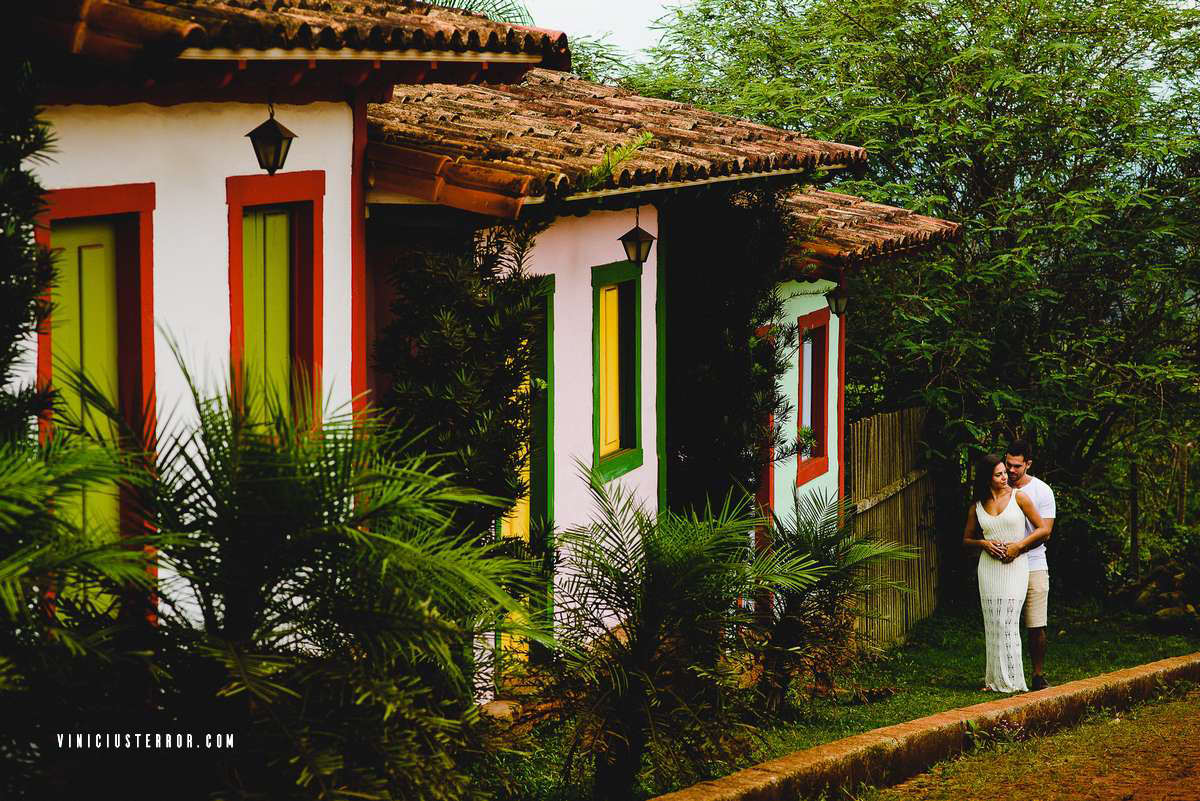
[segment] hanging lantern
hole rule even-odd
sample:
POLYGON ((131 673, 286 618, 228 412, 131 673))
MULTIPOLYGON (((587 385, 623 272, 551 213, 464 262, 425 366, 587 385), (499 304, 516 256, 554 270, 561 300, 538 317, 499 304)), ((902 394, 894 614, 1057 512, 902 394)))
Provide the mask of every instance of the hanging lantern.
POLYGON ((650 248, 656 238, 640 227, 640 207, 636 210, 635 227, 619 238, 623 246, 628 260, 638 264, 644 264, 648 258, 650 248))
POLYGON ((251 141, 259 166, 271 175, 283 168, 292 140, 298 136, 275 119, 273 104, 268 104, 269 118, 246 135, 251 141))
POLYGON ((825 294, 825 298, 832 313, 839 318, 843 316, 847 309, 849 296, 843 285, 840 283, 836 287, 825 294))

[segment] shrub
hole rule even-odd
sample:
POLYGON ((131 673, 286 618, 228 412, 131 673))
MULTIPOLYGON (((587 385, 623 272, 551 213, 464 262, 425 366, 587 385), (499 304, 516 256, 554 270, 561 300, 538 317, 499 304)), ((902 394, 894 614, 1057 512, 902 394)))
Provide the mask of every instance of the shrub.
POLYGON ((197 425, 181 427, 160 443, 155 523, 178 538, 162 554, 170 571, 161 584, 162 633, 174 682, 164 693, 164 707, 192 729, 240 732, 240 747, 219 757, 211 780, 216 790, 240 797, 460 799, 474 797, 467 775, 468 762, 490 749, 491 732, 476 710, 469 656, 484 634, 513 626, 509 619, 530 619, 500 585, 517 583, 526 567, 450 527, 455 509, 465 504, 495 504, 489 497, 455 488, 428 456, 391 459, 402 443, 375 419, 324 410, 319 419, 305 411, 320 408, 297 390, 293 412, 241 381, 243 390, 205 398, 192 384, 197 425))
POLYGON ((55 737, 68 732, 110 731, 114 723, 134 720, 145 701, 139 695, 137 677, 146 675, 149 659, 134 636, 142 622, 120 614, 129 591, 149 592, 151 578, 143 546, 148 540, 131 538, 117 542, 81 528, 76 517, 81 494, 131 476, 112 452, 61 433, 40 446, 27 441, 0 442, 0 710, 0 764, 0 798, 48 798, 62 791, 61 779, 99 767, 104 752, 55 749, 55 737))
POLYGON ((704 514, 648 513, 629 492, 614 484, 604 487, 594 475, 590 484, 597 511, 591 523, 562 533, 558 586, 555 599, 556 634, 566 648, 549 668, 553 680, 544 691, 570 730, 564 775, 593 773, 593 796, 598 799, 629 799, 646 760, 650 760, 652 783, 660 787, 681 776, 693 775, 708 761, 728 757, 739 733, 747 730, 737 713, 738 676, 756 642, 756 618, 743 602, 758 592, 800 588, 812 584, 819 573, 812 560, 784 547, 773 553, 754 553, 748 534, 756 524, 747 503, 726 502, 721 509, 704 514))
POLYGON ((768 710, 778 711, 786 705, 787 692, 795 675, 810 675, 816 684, 832 691, 832 674, 852 664, 862 649, 855 636, 855 622, 863 612, 866 593, 901 586, 872 569, 892 560, 917 558, 916 549, 855 531, 854 509, 826 492, 793 493, 793 508, 782 518, 772 515, 770 534, 772 547, 807 554, 825 569, 811 584, 780 589, 774 596, 767 617, 763 667, 758 684, 768 710))
POLYGON ((48 126, 37 117, 36 86, 30 65, 13 56, 11 50, 5 54, 7 79, 0 101, 0 437, 18 437, 27 434, 33 417, 48 410, 51 402, 50 392, 32 385, 17 386, 15 370, 29 339, 45 320, 50 307, 46 300, 55 273, 50 252, 36 244, 34 236, 35 219, 44 206, 43 191, 31 166, 38 161, 45 159, 53 140, 48 126))
MULTIPOLYGON (((290 404, 239 375, 220 394, 204 396, 181 363, 192 393, 191 419, 168 424, 160 440, 141 514, 158 533, 157 626, 140 628, 147 670, 138 672, 133 704, 110 717, 122 731, 232 733, 235 748, 203 752, 157 751, 149 765, 140 751, 91 750, 89 768, 68 773, 56 792, 119 788, 131 770, 151 786, 168 781, 187 797, 460 799, 479 795, 468 778, 472 762, 502 745, 477 709, 471 655, 486 654, 486 635, 511 630, 544 643, 544 634, 514 622, 531 618, 501 585, 521 589, 529 572, 526 564, 503 556, 453 527, 454 510, 463 505, 496 505, 489 496, 456 488, 433 459, 419 454, 395 460, 394 453, 417 450, 372 416, 352 416, 319 406, 297 381, 290 404)), ((90 407, 118 418, 101 393, 83 379, 80 386, 90 407)), ((101 676, 81 680, 102 692, 101 676)), ((136 431, 125 426, 125 441, 136 442, 136 431)))
MULTIPOLYGON (((438 469, 487 494, 511 500, 529 492, 520 472, 530 439, 533 401, 540 388, 528 382, 541 315, 542 278, 529 275, 524 268, 538 226, 499 226, 477 234, 475 245, 464 253, 413 250, 395 263, 390 278, 395 294, 392 320, 381 333, 373 354, 377 367, 390 383, 381 404, 412 430, 425 433, 418 448, 445 454, 438 469)), ((477 535, 489 529, 500 511, 493 506, 475 504, 458 508, 463 527, 477 535)))

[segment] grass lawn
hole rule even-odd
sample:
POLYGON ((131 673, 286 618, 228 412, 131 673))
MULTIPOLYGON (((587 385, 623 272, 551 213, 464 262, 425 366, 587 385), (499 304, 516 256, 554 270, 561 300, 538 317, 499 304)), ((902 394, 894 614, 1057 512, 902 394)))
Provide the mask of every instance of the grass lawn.
POLYGON ((975 754, 940 763, 926 773, 888 790, 868 790, 858 795, 858 801, 950 801, 965 799, 993 799, 1002 793, 1006 801, 1044 801, 1048 799, 1071 799, 1075 801, 1126 801, 1130 799, 1193 799, 1200 795, 1200 691, 1176 691, 1166 699, 1145 703, 1125 712, 1097 711, 1078 727, 1047 736, 1014 742, 1000 742, 975 754))
MULTIPOLYGON (((894 695, 871 704, 819 699, 806 702, 801 719, 764 730, 765 740, 755 753, 757 762, 873 729, 997 698, 997 694, 979 691, 985 666, 982 620, 978 610, 973 608, 954 613, 939 613, 917 625, 904 645, 890 650, 842 682, 844 686, 894 689, 894 695)), ((1148 630, 1144 617, 1103 611, 1097 606, 1051 610, 1046 677, 1055 685, 1174 656, 1200 651, 1200 633, 1164 634, 1148 630)), ((1026 678, 1032 675, 1026 650, 1026 678)))

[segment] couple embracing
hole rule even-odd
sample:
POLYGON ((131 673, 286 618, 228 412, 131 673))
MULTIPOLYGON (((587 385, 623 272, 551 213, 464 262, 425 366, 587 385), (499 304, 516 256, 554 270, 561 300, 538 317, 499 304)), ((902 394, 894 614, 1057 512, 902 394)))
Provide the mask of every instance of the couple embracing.
POLYGON ((1025 680, 1021 648, 1020 623, 1023 616, 1029 635, 1033 671, 1032 690, 1043 689, 1048 685, 1042 673, 1045 654, 1049 576, 1044 543, 1049 539, 1056 512, 1053 493, 1046 483, 1029 474, 1033 453, 1028 443, 1019 439, 1010 444, 1004 457, 992 454, 984 456, 977 465, 972 504, 968 511, 963 544, 981 549, 978 567, 978 581, 985 627, 986 659, 984 689, 1008 693, 1028 690, 1025 680))

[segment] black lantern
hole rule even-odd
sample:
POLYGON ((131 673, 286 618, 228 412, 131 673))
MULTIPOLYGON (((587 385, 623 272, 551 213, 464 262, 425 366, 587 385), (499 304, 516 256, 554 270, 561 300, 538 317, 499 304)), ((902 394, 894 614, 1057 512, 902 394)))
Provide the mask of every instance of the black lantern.
POLYGON ((269 104, 269 118, 245 136, 250 138, 259 166, 271 175, 283 167, 292 141, 297 136, 275 119, 273 104, 269 104))
POLYGON ((656 238, 640 227, 640 207, 636 210, 635 227, 619 238, 624 248, 628 260, 638 264, 644 264, 648 258, 649 252, 652 244, 656 238))
POLYGON ((847 309, 849 296, 843 285, 839 282, 838 286, 826 293, 825 298, 832 313, 839 318, 843 316, 847 309))

